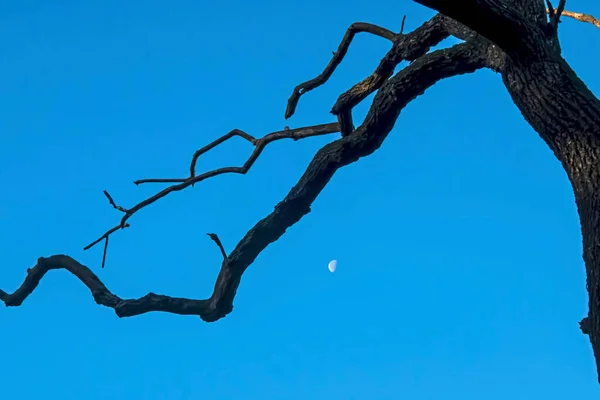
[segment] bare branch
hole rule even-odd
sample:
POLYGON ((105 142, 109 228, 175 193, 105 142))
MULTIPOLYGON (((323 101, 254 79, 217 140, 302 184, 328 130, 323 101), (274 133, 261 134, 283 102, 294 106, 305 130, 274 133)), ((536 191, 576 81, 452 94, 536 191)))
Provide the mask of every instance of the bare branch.
POLYGON ((122 207, 117 205, 114 201, 110 194, 105 190, 103 192, 104 194, 107 198, 108 199, 111 206, 119 211, 123 212, 124 213, 128 213, 128 210, 127 210, 122 207))
MULTIPOLYGON (((591 15, 587 14, 573 12, 565 10, 562 12, 562 16, 568 17, 576 20, 582 22, 591 24, 600 29, 600 20, 591 15)), ((547 8, 547 12, 551 18, 556 12, 557 14, 557 10, 553 8, 547 8)))
MULTIPOLYGON (((26 279, 12 295, 0 290, 0 298, 8 306, 19 306, 35 289, 46 272, 53 269, 66 269, 83 282, 91 291, 96 303, 113 308, 119 317, 128 317, 156 311, 187 315, 199 315, 204 321, 211 322, 222 318, 233 310, 233 301, 243 273, 266 247, 284 234, 286 230, 310 212, 310 206, 338 169, 372 153, 379 148, 393 127, 401 111, 407 104, 441 79, 461 74, 473 72, 483 66, 480 58, 484 56, 479 48, 470 43, 464 43, 445 50, 439 50, 421 57, 384 84, 376 96, 364 123, 351 134, 328 144, 319 150, 298 182, 275 208, 273 212, 250 229, 230 254, 224 258, 211 298, 204 300, 178 298, 150 293, 141 298, 124 300, 110 292, 100 280, 90 269, 68 256, 60 255, 39 259, 35 267, 29 270, 26 279)), ((271 135, 271 142, 283 134, 278 132, 271 135)), ((330 130, 338 124, 328 124, 330 130)))
MULTIPOLYGON (((201 149, 194 154, 191 170, 195 170, 195 163, 200 155, 222 143, 233 136, 240 136, 248 140, 255 145, 255 149, 245 163, 240 167, 225 167, 209 171, 197 176, 193 176, 183 179, 146 179, 133 182, 139 184, 153 182, 180 182, 166 188, 129 209, 120 208, 125 214, 118 225, 112 228, 106 232, 99 238, 85 247, 84 251, 89 249, 116 231, 125 227, 130 227, 127 223, 128 219, 140 210, 173 192, 182 190, 197 183, 209 178, 227 173, 246 174, 269 143, 283 139, 289 139, 298 140, 310 137, 319 136, 339 132, 339 125, 336 123, 325 124, 273 132, 260 139, 256 139, 249 135, 239 130, 234 130, 201 149)), ((115 208, 117 207, 109 194, 105 191, 104 193, 115 208)))
POLYGON ((404 15, 402 19, 401 28, 400 30, 400 34, 403 34, 404 32, 405 23, 406 19, 406 15, 404 15))
MULTIPOLYGON (((393 46, 383 58, 376 69, 371 75, 355 85, 339 97, 330 113, 337 115, 342 136, 347 136, 355 130, 352 119, 352 109, 382 86, 387 79, 393 74, 396 67, 403 61, 413 61, 428 52, 432 46, 436 45, 449 36, 451 31, 456 31, 456 29, 449 29, 449 25, 456 23, 442 15, 438 14, 411 33, 394 35, 393 46)), ((334 53, 334 58, 339 57, 337 64, 332 61, 328 64, 323 73, 315 78, 296 87, 288 101, 288 107, 286 113, 286 118, 292 115, 302 93, 299 88, 310 87, 311 90, 325 83, 344 56, 345 52, 334 53)), ((346 38, 348 32, 339 48, 341 48, 347 39, 346 50, 352 37, 346 38)), ((404 19, 403 17, 402 30, 404 29, 404 19)))
POLYGON ((138 299, 125 300, 113 294, 89 268, 66 255, 56 255, 46 258, 39 258, 36 265, 27 271, 27 275, 23 283, 14 293, 10 294, 0 290, 0 299, 8 306, 20 306, 23 302, 35 289, 48 270, 65 269, 71 273, 89 288, 97 304, 115 309, 116 314, 120 317, 136 315, 151 311, 161 311, 184 315, 203 315, 208 306, 208 300, 195 300, 174 298, 150 293, 143 297, 138 299))
POLYGON ((358 22, 352 24, 347 30, 341 42, 329 63, 320 75, 295 87, 292 94, 289 98, 285 114, 286 119, 290 118, 295 112, 299 100, 302 95, 326 83, 345 56, 352 41, 356 33, 364 32, 393 41, 397 35, 393 32, 379 26, 367 23, 358 22))
POLYGON ((125 225, 121 226, 121 224, 118 225, 112 228, 106 232, 100 237, 85 247, 84 246, 84 251, 89 249, 108 237, 111 234, 117 231, 117 230, 126 228, 130 227, 130 226, 127 222, 125 225))
POLYGON ((254 137, 238 129, 235 129, 220 138, 214 141, 208 145, 196 151, 193 155, 190 167, 190 176, 193 177, 195 176, 195 171, 197 162, 199 157, 207 152, 231 138, 237 136, 242 138, 250 142, 251 144, 256 145, 257 141, 254 137))
MULTIPOLYGON (((438 14, 415 30, 405 35, 397 35, 392 47, 383 58, 376 69, 371 75, 339 96, 330 113, 341 116, 340 120, 351 120, 351 110, 370 95, 380 88, 389 77, 393 74, 396 67, 403 61, 412 61, 425 54, 434 46, 438 44, 450 35, 446 25, 447 19, 443 16, 438 14)), ((354 129, 348 129, 340 122, 343 137, 354 129)))
POLYGON ((109 238, 108 234, 105 239, 105 243, 103 252, 103 256, 102 261, 101 268, 104 268, 105 266, 105 264, 107 252, 109 238))
POLYGON ((224 259, 227 259, 227 255, 221 242, 217 234, 211 233, 207 233, 207 234, 216 244, 219 248, 222 254, 224 259))

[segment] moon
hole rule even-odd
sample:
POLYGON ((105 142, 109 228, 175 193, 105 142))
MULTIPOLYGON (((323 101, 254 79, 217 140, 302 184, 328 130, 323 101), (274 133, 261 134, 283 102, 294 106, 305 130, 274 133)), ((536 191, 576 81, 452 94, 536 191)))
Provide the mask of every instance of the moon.
POLYGON ((328 267, 329 271, 333 273, 334 272, 336 271, 337 265, 337 260, 333 260, 329 262, 328 267))

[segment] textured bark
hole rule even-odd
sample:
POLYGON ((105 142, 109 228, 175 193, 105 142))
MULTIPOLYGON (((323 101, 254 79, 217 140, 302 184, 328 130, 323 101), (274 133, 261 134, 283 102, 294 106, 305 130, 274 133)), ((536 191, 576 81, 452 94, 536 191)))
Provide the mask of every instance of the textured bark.
MULTIPOLYGON (((435 8, 471 28, 476 29, 503 48, 507 58, 501 70, 503 81, 514 102, 524 117, 551 149, 566 171, 573 188, 581 224, 583 240, 583 258, 586 266, 589 313, 580 323, 583 332, 590 337, 600 381, 600 102, 578 77, 561 55, 557 32, 558 20, 545 23, 541 16, 545 16, 546 10, 541 6, 542 2, 512 0, 514 14, 506 13, 500 1, 455 1, 462 5, 468 4, 474 12, 470 13, 463 7, 457 7, 449 0, 417 0, 423 4, 435 8), (503 29, 513 30, 523 37, 520 44, 512 41, 509 35, 504 35, 503 29), (496 21, 502 18, 510 18, 509 23, 496 21), (483 17, 493 22, 487 24, 483 17)), ((587 16, 581 20, 594 23, 595 18, 587 16)))
POLYGON ((503 74, 503 80, 512 98, 526 119, 548 145, 562 164, 573 187, 581 223, 583 239, 583 253, 587 274, 587 287, 589 295, 589 312, 588 319, 582 323, 582 330, 589 335, 596 360, 600 360, 600 201, 600 103, 561 57, 555 60, 525 65, 508 64, 503 74))
MULTIPOLYGON (((551 149, 566 171, 573 188, 580 218, 583 238, 583 258, 586 265, 590 312, 580 323, 581 329, 590 338, 600 379, 600 103, 562 57, 558 35, 558 22, 565 5, 563 0, 556 9, 539 0, 414 0, 441 13, 409 34, 396 33, 368 23, 356 23, 349 27, 340 45, 322 74, 297 86, 288 101, 285 117, 291 118, 303 94, 324 84, 341 62, 354 36, 362 31, 392 42, 392 46, 373 73, 340 96, 331 111, 337 118, 338 122, 275 132, 258 140, 241 130, 234 130, 199 150, 193 155, 189 177, 174 179, 143 179, 134 183, 170 182, 174 184, 129 209, 117 205, 109 194, 105 192, 110 204, 124 215, 119 223, 86 248, 104 240, 107 245, 109 235, 128 226, 127 220, 135 213, 171 193, 224 173, 246 173, 269 142, 286 138, 295 140, 339 132, 342 136, 319 150, 298 182, 270 214, 250 229, 228 256, 216 234, 209 234, 224 256, 212 296, 204 300, 180 298, 150 293, 140 299, 122 299, 112 293, 90 269, 65 254, 39 259, 19 288, 12 295, 0 290, 0 298, 8 306, 19 306, 34 290, 48 270, 65 269, 82 281, 90 290, 97 303, 114 309, 120 318, 156 311, 199 316, 206 322, 216 321, 232 311, 234 298, 243 274, 265 248, 309 212, 311 205, 338 169, 369 155, 378 149, 392 129, 403 108, 411 101, 440 80, 486 68, 499 72, 512 99, 526 120, 551 149), (255 150, 243 166, 222 168, 199 175, 195 173, 196 162, 199 156, 234 136, 242 137, 255 145, 255 150), (366 119, 356 129, 353 123, 352 108, 377 91, 366 119), (466 42, 447 49, 430 52, 430 48, 451 35, 466 42), (410 65, 393 76, 395 68, 405 59, 410 65)), ((564 15, 597 25, 598 20, 588 15, 565 11, 564 15)))

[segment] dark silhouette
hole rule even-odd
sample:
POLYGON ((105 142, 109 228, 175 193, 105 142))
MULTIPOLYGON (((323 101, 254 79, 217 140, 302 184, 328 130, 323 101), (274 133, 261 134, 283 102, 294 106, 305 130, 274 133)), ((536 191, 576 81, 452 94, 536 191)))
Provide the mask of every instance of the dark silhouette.
POLYGON ((561 0, 557 8, 540 0, 414 0, 440 13, 411 33, 397 33, 369 23, 355 23, 350 26, 337 50, 321 75, 296 87, 288 101, 285 117, 290 118, 294 113, 301 95, 325 83, 343 59, 355 33, 366 32, 391 42, 392 46, 373 73, 340 96, 330 112, 337 117, 337 122, 295 129, 286 128, 257 139, 237 128, 193 154, 189 177, 178 179, 147 179, 136 181, 136 185, 157 182, 173 183, 167 188, 129 209, 117 205, 108 192, 104 192, 111 205, 123 214, 121 222, 85 248, 104 241, 106 251, 110 234, 129 226, 128 219, 136 212, 174 191, 182 190, 211 177, 226 173, 246 174, 269 142, 285 139, 297 140, 312 136, 341 133, 341 137, 322 147, 316 154, 299 181, 269 215, 254 225, 228 255, 216 234, 208 234, 224 256, 212 296, 204 300, 177 298, 150 293, 138 299, 122 299, 111 292, 90 269, 65 254, 39 259, 20 287, 12 295, 0 290, 0 298, 8 306, 19 306, 31 294, 48 270, 66 269, 82 281, 91 291, 97 304, 113 308, 119 317, 129 317, 153 311, 199 316, 206 322, 216 321, 232 311, 234 298, 244 272, 261 252, 310 211, 310 206, 338 169, 373 153, 380 147, 406 105, 440 80, 489 68, 499 73, 513 101, 526 120, 552 150, 565 169, 574 190, 583 236, 583 257, 586 265, 590 312, 580 323, 581 331, 589 336, 600 375, 600 102, 578 77, 561 55, 558 31, 561 15, 600 26, 600 22, 592 16, 565 11, 565 1, 561 0), (238 136, 255 145, 255 150, 243 166, 222 168, 199 175, 195 174, 196 161, 200 156, 233 136, 238 136), (352 117, 352 108, 377 91, 366 119, 355 129, 352 117), (429 52, 430 48, 451 35, 464 42, 445 49, 429 52), (403 60, 411 63, 395 75, 395 67, 403 60))

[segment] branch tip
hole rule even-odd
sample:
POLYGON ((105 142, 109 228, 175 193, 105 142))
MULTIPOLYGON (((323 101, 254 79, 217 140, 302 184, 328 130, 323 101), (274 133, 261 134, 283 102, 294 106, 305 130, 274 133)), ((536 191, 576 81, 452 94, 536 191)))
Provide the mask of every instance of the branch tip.
POLYGON ((109 241, 109 237, 107 234, 105 241, 104 249, 103 252, 103 256, 102 261, 101 268, 104 268, 105 266, 106 257, 107 253, 108 241, 109 241))
POLYGON ((549 26, 552 27, 552 23, 556 18, 557 15, 574 19, 580 22, 589 23, 600 29, 600 20, 592 15, 580 13, 564 10, 565 4, 562 5, 562 10, 560 3, 558 8, 554 8, 551 3, 547 0, 546 2, 547 6, 546 12, 549 17, 549 26))
POLYGON ((110 194, 105 190, 103 192, 112 207, 126 214, 129 212, 128 210, 122 207, 117 205, 110 194))
POLYGON ((224 259, 227 259, 227 255, 221 242, 217 234, 213 233, 207 233, 207 237, 208 235, 216 244, 219 248, 224 259))

